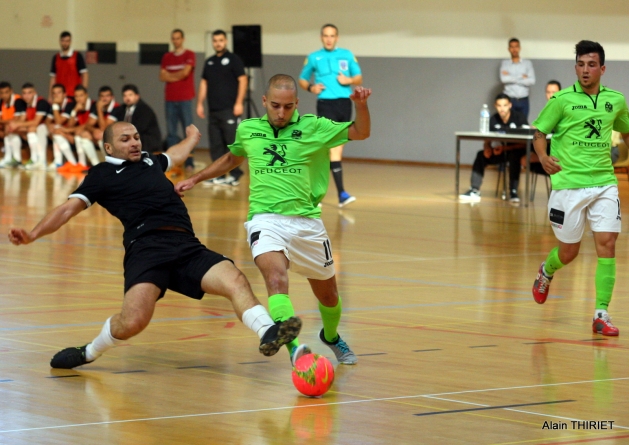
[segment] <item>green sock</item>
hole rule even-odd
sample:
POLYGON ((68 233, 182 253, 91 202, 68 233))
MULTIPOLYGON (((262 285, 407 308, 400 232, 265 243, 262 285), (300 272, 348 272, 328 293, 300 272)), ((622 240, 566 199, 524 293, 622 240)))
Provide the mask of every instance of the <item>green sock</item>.
MULTIPOLYGON (((284 321, 295 315, 294 309, 289 297, 287 294, 276 294, 269 297, 268 302, 270 316, 275 322, 284 321)), ((286 344, 289 354, 295 347, 299 346, 299 342, 297 338, 286 344)))
POLYGON ((327 307, 319 303, 319 311, 320 311, 324 329, 324 336, 327 342, 331 342, 335 341, 338 337, 337 330, 341 317, 342 307, 341 297, 339 295, 337 305, 334 307, 327 307))
POLYGON ((598 262, 595 277, 596 299, 596 309, 602 309, 607 310, 609 304, 611 300, 613 289, 615 284, 616 268, 616 262, 615 258, 598 258, 598 262))
POLYGON ((550 252, 547 257, 545 261, 544 270, 547 276, 551 276, 558 270, 565 266, 560 260, 558 254, 558 247, 554 247, 550 252))

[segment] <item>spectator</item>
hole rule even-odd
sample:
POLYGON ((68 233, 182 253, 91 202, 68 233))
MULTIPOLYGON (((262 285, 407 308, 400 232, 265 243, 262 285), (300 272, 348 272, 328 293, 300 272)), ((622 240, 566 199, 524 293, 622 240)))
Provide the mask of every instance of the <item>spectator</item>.
POLYGON ((520 57, 520 41, 516 38, 512 38, 509 42, 508 49, 512 58, 502 61, 500 72, 500 79, 504 86, 503 93, 510 97, 514 111, 522 113, 528 120, 529 108, 529 90, 531 86, 535 84, 535 74, 531 61, 520 57))
MULTIPOLYGON (((81 172, 87 168, 84 164, 79 164, 76 159, 72 151, 70 144, 76 144, 75 135, 79 135, 85 132, 85 128, 90 118, 90 110, 92 106, 92 101, 89 97, 86 89, 82 86, 78 86, 75 90, 75 99, 68 108, 71 108, 68 115, 65 111, 61 117, 66 120, 62 125, 56 124, 52 133, 53 147, 55 151, 55 162, 58 172, 81 172), (67 159, 66 163, 60 166, 62 160, 61 153, 67 159)), ((82 146, 77 145, 77 152, 84 149, 82 146)))
POLYGON ((61 51, 53 56, 50 74, 49 101, 52 101, 52 87, 56 84, 63 84, 66 90, 66 94, 70 97, 73 97, 76 86, 81 85, 88 89, 88 81, 89 77, 87 68, 83 56, 72 48, 71 49, 72 37, 69 31, 63 31, 60 36, 60 43, 61 51))
MULTIPOLYGON (((243 63, 239 56, 228 51, 226 33, 222 30, 215 30, 212 35, 212 44, 216 53, 205 62, 197 99, 197 115, 201 118, 205 118, 204 102, 207 97, 209 116, 209 129, 210 155, 214 162, 229 151, 227 147, 235 142, 236 128, 243 113, 243 104, 248 82, 243 63)), ((243 172, 240 168, 236 167, 229 176, 222 176, 205 182, 211 185, 216 184, 238 185, 243 172)))
POLYGON ((16 111, 15 115, 20 117, 12 122, 8 125, 11 132, 18 134, 21 138, 26 139, 30 149, 30 158, 24 167, 27 169, 46 169, 46 156, 48 141, 48 129, 46 125, 46 119, 49 114, 51 109, 50 105, 46 99, 38 95, 32 83, 25 83, 22 87, 22 93, 21 98, 16 100, 16 111))
MULTIPOLYGON (((184 32, 180 29, 174 29, 171 34, 171 40, 175 49, 165 54, 162 59, 159 80, 165 83, 165 104, 167 128, 166 146, 170 147, 178 143, 181 139, 177 133, 177 124, 181 123, 184 133, 187 126, 192 124, 192 102, 195 97, 194 78, 194 70, 196 62, 194 52, 184 48, 184 32)), ((192 153, 185 161, 186 168, 193 169, 194 164, 192 153)))
POLYGON ((150 153, 160 152, 162 147, 161 134, 156 116, 153 110, 146 102, 141 99, 137 86, 132 84, 128 84, 122 87, 122 92, 124 105, 116 107, 108 117, 111 121, 123 121, 132 123, 137 129, 141 139, 143 149, 150 153))
POLYGON ((0 168, 17 167, 21 165, 21 140, 18 134, 14 133, 8 126, 17 119, 16 112, 16 103, 21 96, 14 94, 10 83, 2 81, 0 85, 0 136, 4 138, 4 146, 5 152, 3 160, 0 163, 0 168))
MULTIPOLYGON (((50 111, 46 121, 49 135, 53 135, 59 128, 66 126, 70 118, 71 113, 74 108, 75 104, 71 98, 67 97, 65 87, 61 84, 55 84, 52 88, 52 97, 50 111)), ((55 171, 63 165, 63 156, 58 144, 54 143, 54 135, 53 138, 53 161, 48 165, 47 170, 55 171)))
MULTIPOLYGON (((516 204, 520 201, 517 193, 520 171, 520 158, 525 154, 525 143, 514 143, 504 144, 496 142, 485 141, 484 149, 478 152, 473 166, 471 180, 471 189, 458 197, 461 202, 480 202, 481 198, 480 190, 486 166, 508 162, 509 164, 510 182, 509 186, 510 192, 510 202, 516 204)), ((528 124, 527 120, 523 114, 512 110, 511 98, 504 94, 498 94, 495 100, 495 107, 497 111, 490 119, 490 131, 504 131, 508 128, 517 128, 528 124)))

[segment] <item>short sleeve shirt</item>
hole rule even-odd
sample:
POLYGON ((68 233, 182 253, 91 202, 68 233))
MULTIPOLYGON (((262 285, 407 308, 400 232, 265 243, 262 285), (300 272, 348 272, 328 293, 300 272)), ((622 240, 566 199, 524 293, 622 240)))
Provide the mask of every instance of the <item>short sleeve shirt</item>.
POLYGON ((185 50, 182 54, 177 55, 173 52, 169 52, 164 55, 161 62, 161 68, 171 72, 175 72, 183 70, 186 65, 190 65, 192 69, 189 75, 185 78, 175 82, 166 82, 165 89, 165 101, 186 101, 194 99, 195 95, 194 76, 194 70, 196 63, 196 57, 195 53, 189 50, 185 50))
MULTIPOLYGON (((119 104, 113 100, 112 100, 105 110, 104 111, 104 118, 108 118, 115 108, 119 106, 119 104)), ((94 119, 98 119, 98 112, 97 110, 98 102, 94 101, 91 105, 89 115, 90 118, 94 119)))
POLYGON ((80 53, 70 49, 69 54, 63 55, 60 53, 55 54, 52 59, 50 75, 55 78, 55 82, 64 85, 68 96, 73 97, 75 88, 78 85, 82 83, 81 74, 88 71, 84 59, 80 53))
POLYGON ((22 99, 19 100, 22 102, 19 106, 19 110, 16 102, 16 116, 21 115, 26 115, 26 121, 31 121, 37 116, 42 116, 44 119, 51 111, 51 107, 47 100, 36 95, 35 95, 31 104, 28 104, 22 99))
POLYGON ((553 190, 593 187, 618 184, 610 158, 612 129, 624 133, 629 132, 629 114, 624 96, 620 92, 601 86, 598 95, 591 96, 584 92, 578 82, 572 86, 557 93, 550 99, 533 124, 541 132, 547 134, 553 132, 552 141, 552 155, 558 159, 562 170, 551 176, 553 190))
POLYGON ((207 59, 203 68, 202 79, 206 80, 207 84, 207 102, 210 111, 219 111, 232 109, 236 101, 239 85, 239 77, 245 75, 244 65, 239 56, 228 51, 221 56, 215 55, 207 59))
POLYGON ((235 143, 228 147, 234 155, 247 157, 249 162, 250 178, 250 207, 248 217, 249 221, 256 214, 270 213, 291 216, 319 218, 321 211, 317 206, 326 194, 329 182, 329 149, 344 144, 348 141, 348 128, 352 122, 336 122, 326 118, 308 114, 301 116, 296 110, 288 125, 281 129, 274 128, 270 123, 267 115, 260 118, 243 120, 237 130, 235 143))
POLYGON ((512 110, 511 110, 509 118, 507 122, 505 123, 497 112, 490 119, 490 131, 498 131, 496 132, 504 131, 507 129, 511 129, 520 128, 524 125, 528 125, 528 122, 526 118, 522 113, 512 110))
POLYGON ((330 51, 323 48, 320 50, 312 53, 306 57, 300 78, 310 82, 313 75, 315 84, 323 84, 326 88, 318 95, 318 99, 334 99, 349 98, 352 93, 352 88, 348 85, 343 85, 338 82, 337 76, 341 73, 349 77, 353 77, 361 74, 361 70, 356 58, 351 51, 341 48, 336 48, 330 51))
POLYGON ((170 166, 170 158, 167 154, 153 155, 143 152, 141 161, 135 162, 125 161, 107 156, 106 161, 91 168, 81 184, 69 197, 83 200, 88 207, 95 203, 99 203, 103 207, 111 214, 120 220, 124 227, 123 243, 126 249, 132 244, 134 240, 146 232, 166 226, 175 226, 193 232, 192 224, 185 205, 164 173, 170 166))

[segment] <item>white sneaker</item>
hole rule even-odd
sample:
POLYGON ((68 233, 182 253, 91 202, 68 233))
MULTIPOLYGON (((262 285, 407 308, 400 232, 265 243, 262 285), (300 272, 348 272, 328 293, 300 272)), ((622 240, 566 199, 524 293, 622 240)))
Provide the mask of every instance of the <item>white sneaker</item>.
POLYGON ((304 355, 309 354, 312 352, 308 345, 304 344, 301 344, 295 348, 291 351, 290 357, 291 359, 291 363, 294 367, 297 360, 304 355))
POLYGON ((469 188, 471 189, 467 192, 463 194, 459 195, 459 201, 462 202, 480 202, 481 200, 481 194, 479 190, 473 188, 469 188))

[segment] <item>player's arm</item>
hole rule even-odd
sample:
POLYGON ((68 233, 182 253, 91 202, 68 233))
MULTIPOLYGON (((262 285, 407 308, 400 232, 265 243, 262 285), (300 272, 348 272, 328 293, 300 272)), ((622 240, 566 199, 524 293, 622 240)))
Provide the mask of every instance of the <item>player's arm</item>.
POLYGON ((621 133, 621 136, 624 142, 628 147, 629 145, 629 133, 621 133))
POLYGON ((243 105, 245 96, 247 90, 248 80, 246 75, 242 75, 238 77, 238 86, 237 97, 233 109, 233 114, 237 117, 242 115, 244 111, 243 105))
POLYGON ((354 103, 356 117, 352 125, 348 129, 348 138, 351 140, 362 140, 367 139, 370 135, 371 126, 370 115, 367 103, 368 98, 371 94, 371 89, 369 89, 358 86, 351 95, 350 98, 354 103))
POLYGON ((533 146, 542 166, 546 172, 550 175, 557 173, 562 170, 559 164, 559 160, 555 157, 547 154, 547 143, 546 134, 538 130, 536 130, 533 137, 533 146))
POLYGON ((197 101, 197 107, 196 111, 198 116, 203 119, 205 118, 204 103, 206 99, 207 95, 207 80, 202 78, 200 81, 198 90, 197 101))
POLYGON ((179 195, 183 197, 182 192, 192 189, 196 184, 204 180, 217 177, 227 173, 244 162, 245 157, 237 156, 230 152, 228 152, 215 161, 210 165, 189 178, 176 184, 175 189, 179 195))
POLYGON ((177 144, 169 148, 166 153, 170 158, 173 165, 180 165, 186 160, 190 153, 199 142, 201 135, 197 127, 193 125, 189 125, 186 129, 186 138, 177 144))
POLYGON ((8 237, 9 241, 15 245, 27 244, 31 243, 37 239, 49 234, 53 233, 63 226, 73 217, 86 208, 85 202, 78 198, 70 198, 65 203, 57 207, 47 214, 35 227, 32 231, 28 232, 23 229, 15 228, 9 230, 8 237))

